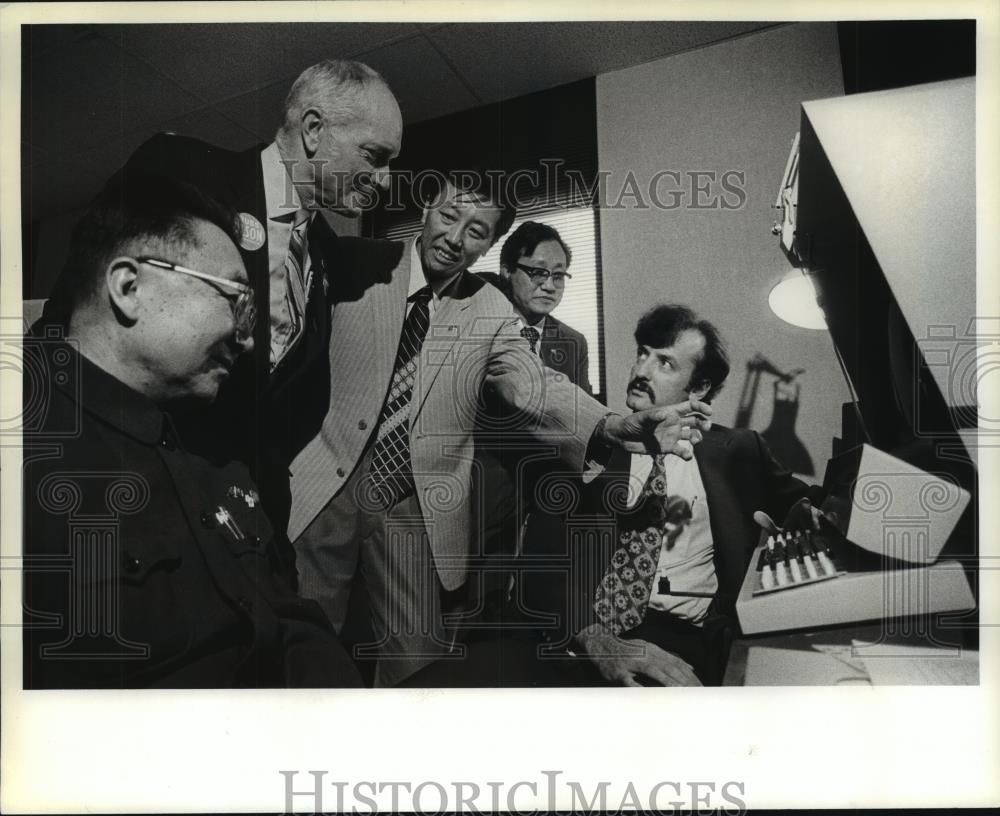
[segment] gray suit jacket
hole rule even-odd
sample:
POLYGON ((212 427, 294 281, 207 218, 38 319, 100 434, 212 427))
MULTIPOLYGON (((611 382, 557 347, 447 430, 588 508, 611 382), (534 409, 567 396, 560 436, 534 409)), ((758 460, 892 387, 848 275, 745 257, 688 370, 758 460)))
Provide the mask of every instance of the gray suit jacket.
MULTIPOLYGON (((466 272, 437 305, 419 359, 410 420, 410 443, 415 486, 437 571, 446 590, 454 590, 465 582, 469 544, 476 524, 474 503, 470 500, 474 449, 473 434, 485 394, 507 407, 506 423, 556 449, 563 465, 582 473, 588 441, 606 409, 555 372, 543 366, 519 334, 517 318, 503 294, 466 272)), ((294 540, 342 487, 366 451, 389 387, 404 316, 410 273, 410 243, 349 239, 338 240, 330 295, 332 306, 328 380, 319 386, 328 390, 326 415, 320 432, 291 464, 292 509, 289 536, 294 540)))
POLYGON ((556 318, 548 316, 545 322, 540 348, 540 355, 544 364, 548 367, 566 374, 572 382, 589 394, 593 392, 589 379, 589 354, 587 341, 584 335, 556 318))

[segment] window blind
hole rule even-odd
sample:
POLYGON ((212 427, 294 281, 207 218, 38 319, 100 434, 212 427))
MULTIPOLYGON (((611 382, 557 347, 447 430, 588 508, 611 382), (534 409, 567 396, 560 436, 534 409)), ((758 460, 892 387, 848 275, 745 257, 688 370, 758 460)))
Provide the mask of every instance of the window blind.
MULTIPOLYGON (((586 207, 564 208, 539 205, 528 209, 513 224, 511 232, 526 220, 542 221, 557 230, 572 252, 572 261, 568 270, 572 276, 566 285, 562 301, 552 315, 585 335, 589 350, 589 378, 595 394, 603 395, 605 391, 601 368, 601 354, 604 342, 599 299, 599 258, 596 238, 598 226, 595 209, 586 207)), ((498 272, 502 239, 470 269, 475 272, 498 272)), ((398 227, 382 237, 403 241, 420 232, 420 222, 398 227)))
MULTIPOLYGON (((557 229, 570 248, 573 256, 563 300, 552 314, 587 337, 590 359, 589 378, 598 398, 605 400, 604 354, 599 237, 599 210, 589 198, 597 173, 595 82, 591 79, 408 126, 404 131, 402 152, 393 165, 395 174, 412 178, 429 171, 444 173, 455 170, 498 170, 515 177, 518 214, 511 231, 526 220, 542 221, 557 229)), ((366 233, 374 237, 402 240, 420 233, 422 208, 411 188, 405 184, 395 189, 393 206, 376 209, 366 220, 366 233)), ((498 272, 502 239, 471 268, 477 272, 498 272)))

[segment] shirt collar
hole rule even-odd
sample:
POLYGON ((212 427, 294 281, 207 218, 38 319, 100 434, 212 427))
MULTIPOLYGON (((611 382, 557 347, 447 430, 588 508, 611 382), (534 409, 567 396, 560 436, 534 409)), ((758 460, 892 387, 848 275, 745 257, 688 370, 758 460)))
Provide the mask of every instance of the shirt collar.
MULTIPOLYGON (((540 339, 545 336, 547 317, 544 317, 531 327, 538 331, 540 339)), ((519 312, 518 317, 521 328, 528 328, 530 325, 519 312)))
POLYGON ((282 162, 281 156, 276 142, 273 142, 261 152, 261 160, 267 216, 269 220, 289 222, 296 225, 309 216, 307 211, 303 210, 297 191, 291 182, 287 168, 282 162))
POLYGON ((80 364, 69 367, 79 371, 79 378, 70 377, 63 383, 56 382, 55 386, 84 410, 92 414, 102 421, 147 444, 157 444, 164 436, 166 416, 158 406, 146 397, 128 386, 89 360, 70 343, 59 343, 69 352, 71 360, 78 360, 80 364))

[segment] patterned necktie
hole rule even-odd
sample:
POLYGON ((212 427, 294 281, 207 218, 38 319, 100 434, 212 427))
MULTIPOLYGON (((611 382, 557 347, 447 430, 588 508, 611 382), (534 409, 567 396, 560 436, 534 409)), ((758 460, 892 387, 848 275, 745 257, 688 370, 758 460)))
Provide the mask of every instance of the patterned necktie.
POLYGON ((296 217, 297 221, 290 234, 288 249, 285 260, 285 286, 284 309, 288 317, 288 330, 286 335, 272 335, 271 359, 273 368, 277 363, 294 345, 302 333, 309 283, 306 274, 311 274, 312 270, 306 270, 306 255, 308 244, 307 232, 310 221, 309 215, 300 210, 296 217))
POLYGON ((653 466, 635 509, 622 519, 619 535, 619 548, 615 551, 595 594, 594 609, 599 620, 616 635, 634 628, 642 622, 648 604, 664 538, 667 494, 664 460, 665 455, 655 456, 653 466))
POLYGON ((529 341, 531 353, 537 354, 537 348, 540 335, 539 331, 533 327, 529 326, 525 326, 520 330, 520 335, 529 341))
POLYGON ((429 315, 430 288, 425 286, 414 295, 411 309, 404 322, 389 392, 382 410, 370 467, 370 480, 378 495, 384 508, 389 509, 414 490, 409 441, 409 425, 411 398, 420 351, 430 322, 429 315))

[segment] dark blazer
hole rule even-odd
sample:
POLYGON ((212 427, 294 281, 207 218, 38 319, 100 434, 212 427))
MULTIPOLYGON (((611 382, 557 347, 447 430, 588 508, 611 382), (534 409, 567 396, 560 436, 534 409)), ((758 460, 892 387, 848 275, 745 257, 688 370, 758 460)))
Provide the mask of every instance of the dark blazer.
POLYGON ((323 411, 309 409, 323 390, 320 381, 329 376, 326 365, 330 317, 325 295, 328 284, 327 260, 336 249, 336 235, 320 212, 313 218, 309 232, 309 250, 314 272, 308 299, 304 333, 296 348, 270 374, 269 274, 266 201, 260 155, 266 144, 239 152, 221 149, 199 140, 163 132, 139 146, 120 173, 158 174, 186 181, 257 222, 263 232, 261 245, 245 240, 240 250, 254 291, 259 316, 254 336, 255 351, 241 360, 216 403, 220 432, 232 431, 231 438, 258 481, 264 502, 276 526, 285 529, 290 501, 287 472, 292 459, 318 431, 323 411))
POLYGON ((593 392, 589 379, 589 351, 587 341, 583 334, 550 315, 546 318, 541 338, 540 355, 545 365, 568 376, 573 383, 589 394, 593 392))
POLYGON ((204 456, 189 445, 186 429, 201 427, 197 419, 170 415, 59 341, 25 339, 37 358, 48 361, 41 382, 25 382, 25 405, 45 396, 46 409, 24 431, 24 684, 26 688, 198 688, 360 685, 360 677, 319 606, 296 595, 283 565, 284 533, 274 529, 261 509, 244 463, 204 456))
MULTIPOLYGON (((771 454, 764 439, 755 431, 714 426, 693 449, 708 501, 716 571, 719 587, 715 600, 715 612, 735 618, 735 601, 761 531, 752 519, 754 511, 763 510, 780 523, 791 506, 802 497, 809 497, 818 504, 820 487, 811 487, 794 477, 771 454)), ((573 508, 567 517, 567 533, 562 543, 562 571, 547 574, 547 579, 531 598, 532 607, 557 615, 561 624, 552 628, 547 639, 564 640, 597 619, 593 609, 594 593, 617 545, 617 521, 624 512, 631 455, 616 449, 605 472, 574 496, 573 508)))

